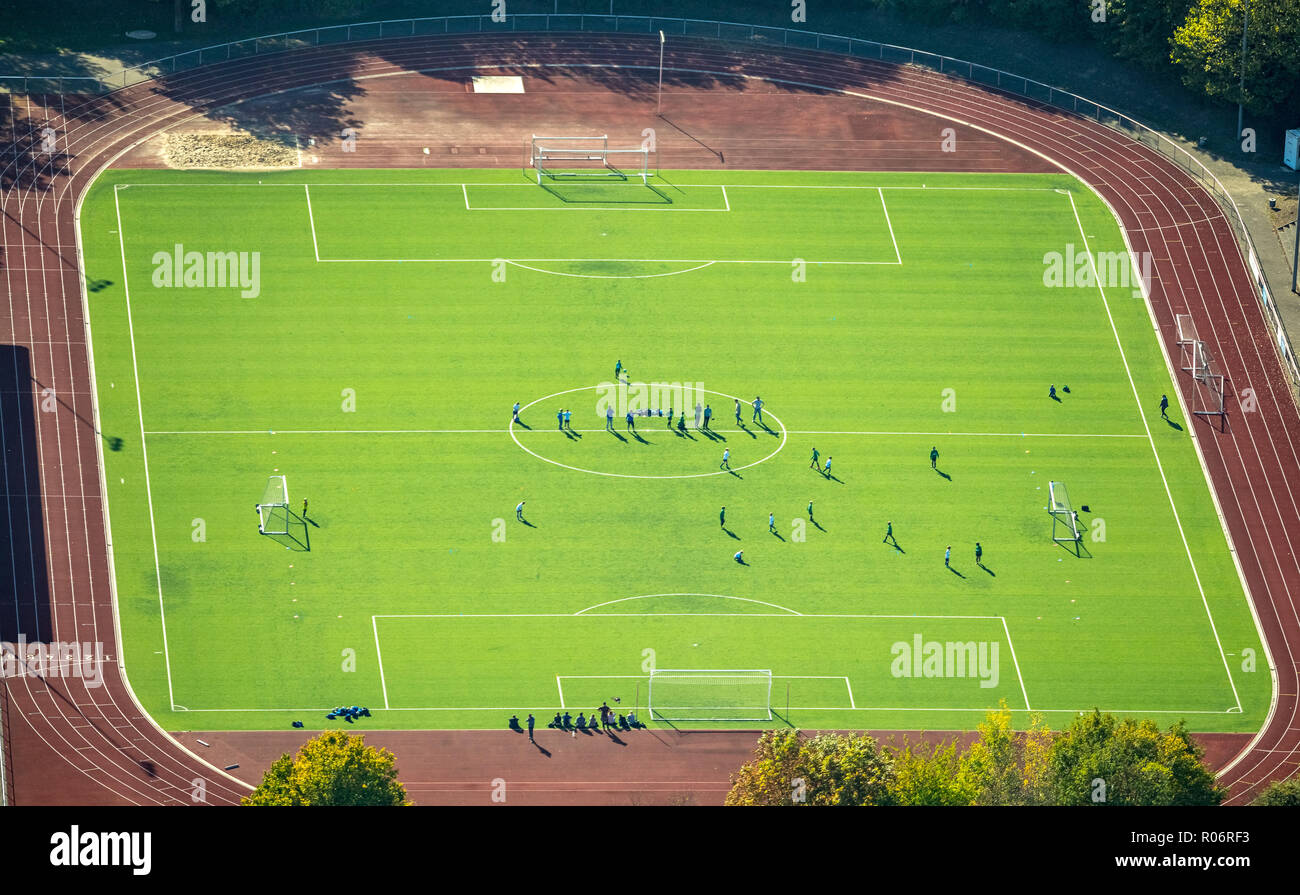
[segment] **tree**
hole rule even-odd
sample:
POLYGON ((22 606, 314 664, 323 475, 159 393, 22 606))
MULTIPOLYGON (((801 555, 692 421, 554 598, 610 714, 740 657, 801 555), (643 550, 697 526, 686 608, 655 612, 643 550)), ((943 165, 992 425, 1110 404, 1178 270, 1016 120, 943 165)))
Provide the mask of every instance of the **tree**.
POLYGON ((1134 62, 1156 72, 1168 65, 1172 38, 1176 29, 1184 23, 1192 0, 1105 0, 1106 20, 1097 24, 1093 31, 1116 57, 1134 62))
POLYGON ((881 805, 890 802, 889 783, 892 772, 892 761, 871 737, 828 734, 806 739, 793 729, 765 732, 757 743, 754 760, 744 764, 733 777, 733 784, 724 804, 740 806, 781 805, 881 805))
POLYGON ((397 778, 394 755, 389 750, 366 746, 362 735, 351 735, 339 730, 327 731, 305 743, 294 758, 285 753, 268 769, 261 783, 241 804, 252 806, 361 806, 410 805, 404 788, 397 778))
POLYGON ((1276 781, 1263 791, 1251 804, 1255 806, 1300 806, 1300 777, 1295 777, 1289 780, 1276 781))
POLYGON ((1109 804, 1114 805, 1219 805, 1227 792, 1216 784, 1213 773, 1201 762, 1205 751, 1193 741, 1181 721, 1162 732, 1153 720, 1122 720, 1096 711, 1075 719, 1051 748, 1048 775, 1057 805, 1109 804))
POLYGON ((914 746, 909 743, 894 757, 894 777, 891 787, 894 803, 907 806, 966 806, 974 803, 976 792, 961 775, 961 760, 957 753, 956 742, 943 746, 933 746, 923 743, 914 746))
POLYGON ((1195 0, 1184 21, 1173 33, 1171 58, 1182 70, 1183 83, 1195 92, 1232 103, 1240 102, 1255 114, 1300 113, 1300 0, 1250 0, 1244 92, 1240 85, 1242 60, 1243 0, 1195 0))
POLYGON ((1053 736, 1042 716, 1037 714, 1031 716, 1029 729, 1021 736, 1013 730, 1011 712, 1002 700, 999 710, 988 713, 984 722, 979 725, 980 739, 973 743, 961 760, 961 776, 967 789, 973 793, 973 805, 1043 805, 1052 803, 1051 786, 1047 776, 1048 762, 1053 736))

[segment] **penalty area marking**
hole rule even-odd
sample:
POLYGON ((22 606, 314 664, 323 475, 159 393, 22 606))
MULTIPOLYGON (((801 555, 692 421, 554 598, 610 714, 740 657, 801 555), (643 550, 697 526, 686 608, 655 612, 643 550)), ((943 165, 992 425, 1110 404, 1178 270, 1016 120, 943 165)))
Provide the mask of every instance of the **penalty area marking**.
MULTIPOLYGON (((768 413, 779 424, 781 432, 780 442, 772 452, 758 460, 743 466, 701 473, 662 475, 648 475, 607 472, 568 465, 541 455, 524 446, 517 436, 513 419, 509 425, 509 434, 520 449, 540 460, 567 469, 584 473, 613 477, 641 479, 686 479, 730 474, 756 466, 776 456, 786 445, 789 434, 778 416, 768 413)), ((528 408, 538 403, 566 394, 599 388, 599 386, 585 386, 560 391, 534 400, 520 408, 521 414, 528 408)), ((730 398, 750 406, 752 403, 728 394, 708 389, 695 390, 730 398)))
MULTIPOLYGON (((1077 711, 1070 709, 1034 709, 1029 701, 1023 678, 1005 616, 976 615, 840 614, 836 613, 802 614, 790 609, 759 601, 725 595, 701 594, 653 594, 616 599, 569 614, 559 613, 506 613, 376 614, 371 616, 376 645, 378 667, 387 710, 398 711, 514 711, 509 707, 421 707, 393 708, 389 706, 377 624, 379 619, 576 618, 613 617, 642 618, 684 616, 705 617, 816 619, 830 618, 849 619, 916 619, 998 621, 1003 628, 1026 706, 1012 711, 1077 711), (657 596, 704 596, 758 603, 783 610, 787 614, 749 613, 613 613, 608 616, 583 615, 591 609, 627 600, 645 599, 657 596)), ((850 707, 805 707, 802 711, 828 711, 857 710, 848 676, 773 675, 773 679, 809 679, 844 680, 848 689, 850 707)), ((993 711, 993 708, 950 708, 874 706, 862 707, 862 711, 936 711, 959 712, 993 711)), ((645 679, 645 675, 555 675, 563 709, 562 679, 645 679)), ((1187 714, 1219 714, 1224 712, 1209 710, 1189 710, 1187 714)), ((237 709, 205 709, 197 711, 241 711, 237 709)), ((1154 710, 1150 713, 1179 713, 1173 710, 1154 710)), ((254 709, 250 711, 289 711, 273 709, 254 709)))

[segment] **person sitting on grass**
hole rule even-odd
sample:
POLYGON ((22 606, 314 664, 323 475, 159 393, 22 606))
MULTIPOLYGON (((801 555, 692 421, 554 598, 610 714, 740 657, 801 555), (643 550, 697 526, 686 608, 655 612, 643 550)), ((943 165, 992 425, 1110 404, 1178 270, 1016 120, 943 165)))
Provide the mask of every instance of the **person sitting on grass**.
POLYGON ((576 720, 576 728, 581 731, 585 731, 587 727, 585 717, 581 711, 576 720))
POLYGON ((512 715, 508 723, 509 730, 518 731, 523 730, 521 729, 517 715, 512 715))
POLYGON ((561 713, 557 711, 552 722, 548 723, 548 728, 561 729, 563 726, 563 722, 561 713))
POLYGON ((566 711, 563 716, 562 723, 562 728, 567 730, 572 727, 572 717, 570 713, 566 711))
POLYGON ((631 728, 635 729, 641 726, 636 717, 634 712, 630 711, 627 717, 628 722, 631 728))
POLYGON ((626 717, 622 715, 618 715, 618 728, 624 731, 629 731, 631 728, 626 717))

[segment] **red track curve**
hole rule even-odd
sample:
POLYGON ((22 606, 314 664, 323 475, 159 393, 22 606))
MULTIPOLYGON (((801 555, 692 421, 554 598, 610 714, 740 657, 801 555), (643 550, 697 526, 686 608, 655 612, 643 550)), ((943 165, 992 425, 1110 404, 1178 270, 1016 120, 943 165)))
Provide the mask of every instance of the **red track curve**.
MULTIPOLYGON (((663 61, 675 79, 754 76, 797 90, 846 91, 980 128, 1041 155, 1091 186, 1115 211, 1135 252, 1150 251, 1155 259, 1150 304, 1166 348, 1176 358, 1174 314, 1189 313, 1236 391, 1253 388, 1258 411, 1231 415, 1227 433, 1195 423, 1198 443, 1274 664, 1277 684, 1276 703, 1262 731, 1221 775, 1235 805, 1248 800, 1264 782, 1294 773, 1300 753, 1296 651, 1300 646, 1300 565, 1289 528, 1300 508, 1290 482, 1300 482, 1299 416, 1233 232, 1215 200, 1178 166, 1115 131, 1057 109, 922 69, 807 51, 768 52, 701 39, 677 39, 663 61)), ((41 483, 44 530, 49 576, 49 630, 38 637, 117 643, 109 568, 95 419, 76 230, 77 205, 96 175, 122 152, 166 127, 241 99, 326 82, 397 72, 479 67, 651 71, 658 65, 659 42, 638 35, 425 36, 312 48, 209 66, 98 98, 13 98, 12 157, 5 159, 3 200, 4 303, 0 305, 0 341, 31 348, 34 378, 61 399, 55 412, 35 414, 41 483), (54 157, 34 152, 46 124, 55 130, 59 146, 54 157)), ((13 769, 29 754, 56 754, 73 769, 67 802, 114 804, 190 804, 195 780, 205 780, 206 803, 232 803, 246 790, 165 735, 136 704, 114 654, 99 689, 71 679, 8 678, 1 718, 13 769)), ((37 609, 14 600, 19 629, 31 630, 37 609)), ((16 792, 18 802, 49 801, 48 793, 16 792)), ((0 520, 21 544, 27 534, 0 520)))

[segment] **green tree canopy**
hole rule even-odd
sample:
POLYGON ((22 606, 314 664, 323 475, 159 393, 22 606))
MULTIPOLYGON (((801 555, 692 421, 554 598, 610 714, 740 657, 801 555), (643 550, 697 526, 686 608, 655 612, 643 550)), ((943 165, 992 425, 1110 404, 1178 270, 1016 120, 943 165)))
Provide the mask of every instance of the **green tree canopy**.
POLYGON ((1263 791, 1251 804, 1255 806, 1300 806, 1300 777, 1294 777, 1288 780, 1275 782, 1263 791))
POLYGON ((964 785, 972 794, 972 805, 1044 805, 1052 803, 1053 796, 1048 775, 1049 760, 1054 738, 1041 715, 1031 715, 1029 728, 1022 736, 1013 730, 1011 713, 1003 700, 999 710, 988 713, 985 721, 978 726, 980 739, 973 743, 962 758, 960 772, 964 785))
POLYGON ((1056 804, 1083 805, 1098 803, 1117 805, 1219 805, 1227 792, 1216 784, 1213 773, 1201 762, 1205 750, 1193 741, 1181 721, 1162 732, 1152 720, 1116 719, 1113 715, 1096 712, 1076 718, 1051 748, 1048 775, 1056 804))
POLYGON ((1232 103, 1240 102, 1257 115, 1278 112, 1300 113, 1300 0, 1249 0, 1249 16, 1245 90, 1240 87, 1243 22, 1243 0, 1195 0, 1182 25, 1175 30, 1171 41, 1173 62, 1180 67, 1184 84, 1195 92, 1232 103))
POLYGON ((914 746, 908 742, 895 756, 893 781, 891 787, 894 803, 909 806, 967 806, 975 803, 976 791, 961 774, 961 762, 956 743, 952 742, 944 746, 933 746, 923 743, 914 746))
POLYGON ((889 783, 892 773, 892 762, 872 737, 825 734, 806 739, 793 729, 764 732, 758 743, 753 760, 743 765, 733 778, 733 785, 725 800, 726 805, 881 805, 890 803, 889 783))
POLYGON ((394 755, 388 750, 365 746, 363 735, 351 735, 338 730, 327 731, 305 743, 293 759, 286 753, 268 769, 262 782, 241 804, 252 806, 390 806, 409 805, 404 787, 398 782, 394 755))

